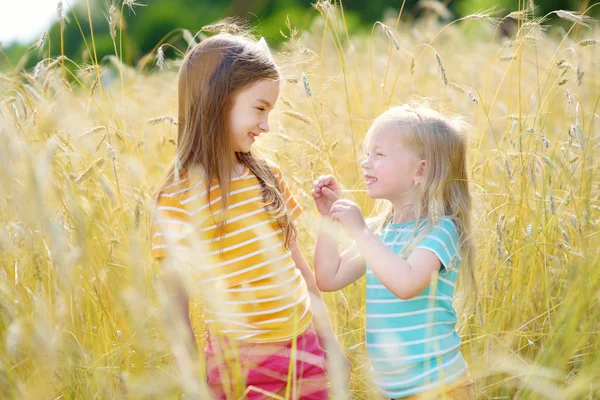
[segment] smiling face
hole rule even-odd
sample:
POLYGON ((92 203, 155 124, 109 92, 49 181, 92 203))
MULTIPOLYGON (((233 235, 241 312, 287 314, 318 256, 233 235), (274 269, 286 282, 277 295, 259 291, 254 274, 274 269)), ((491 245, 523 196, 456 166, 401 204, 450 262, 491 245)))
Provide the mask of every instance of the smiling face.
POLYGON ((248 153, 252 145, 260 134, 269 131, 268 117, 276 102, 279 94, 279 81, 268 79, 262 79, 243 88, 233 95, 231 109, 229 113, 228 124, 228 131, 230 136, 232 151, 237 152, 248 153))
POLYGON ((384 123, 374 125, 371 129, 366 146, 367 154, 365 159, 361 164, 365 178, 368 196, 375 199, 386 199, 394 202, 401 201, 407 204, 417 199, 417 184, 422 183, 425 162, 403 142, 403 136, 398 127, 394 127, 384 123))

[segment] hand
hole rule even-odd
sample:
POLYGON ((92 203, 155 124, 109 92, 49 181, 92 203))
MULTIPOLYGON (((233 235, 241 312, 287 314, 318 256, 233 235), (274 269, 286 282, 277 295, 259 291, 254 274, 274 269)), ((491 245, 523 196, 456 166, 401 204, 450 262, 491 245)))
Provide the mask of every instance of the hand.
POLYGON ((343 227, 346 232, 351 238, 355 239, 358 234, 366 228, 366 224, 361 211, 357 204, 349 200, 339 199, 330 208, 329 216, 335 221, 339 222, 343 227))
POLYGON ((327 369, 332 388, 336 398, 346 398, 348 394, 349 384, 352 368, 352 364, 338 343, 327 353, 326 360, 327 358, 327 369))
POLYGON ((323 215, 329 215, 331 207, 341 196, 340 190, 338 184, 332 176, 328 175, 329 176, 321 176, 313 183, 313 189, 311 193, 315 201, 318 211, 323 215))

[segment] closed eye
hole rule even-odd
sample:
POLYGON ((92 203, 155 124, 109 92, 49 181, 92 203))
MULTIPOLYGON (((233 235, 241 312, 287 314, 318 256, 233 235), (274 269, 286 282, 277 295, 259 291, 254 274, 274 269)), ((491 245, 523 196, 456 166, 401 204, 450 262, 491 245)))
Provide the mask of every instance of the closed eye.
POLYGON ((261 112, 266 110, 266 108, 262 107, 256 107, 257 110, 261 111, 261 112))

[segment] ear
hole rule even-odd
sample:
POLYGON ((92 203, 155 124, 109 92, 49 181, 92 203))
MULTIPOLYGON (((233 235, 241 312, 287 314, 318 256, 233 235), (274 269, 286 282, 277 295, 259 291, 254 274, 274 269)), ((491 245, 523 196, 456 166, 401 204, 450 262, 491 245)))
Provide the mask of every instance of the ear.
POLYGON ((428 166, 427 160, 420 160, 418 164, 417 165, 417 170, 413 179, 414 179, 414 184, 419 185, 424 183, 427 170, 428 166))

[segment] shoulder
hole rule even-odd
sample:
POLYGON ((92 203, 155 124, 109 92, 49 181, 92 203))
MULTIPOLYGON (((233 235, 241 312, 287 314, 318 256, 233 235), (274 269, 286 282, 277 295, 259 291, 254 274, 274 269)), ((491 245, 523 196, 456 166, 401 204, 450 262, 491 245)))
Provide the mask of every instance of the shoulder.
POLYGON ((442 217, 438 223, 433 227, 433 231, 437 234, 441 236, 445 237, 445 239, 455 241, 458 237, 458 231, 455 222, 451 218, 447 217, 442 217))
POLYGON ((265 160, 265 162, 267 166, 273 175, 277 180, 280 180, 282 177, 282 171, 280 167, 271 161, 267 160, 265 160))
POLYGON ((154 197, 155 202, 159 204, 170 203, 178 203, 189 195, 192 189, 198 186, 199 182, 193 175, 187 174, 182 174, 178 180, 173 179, 166 183, 165 185, 154 197))

